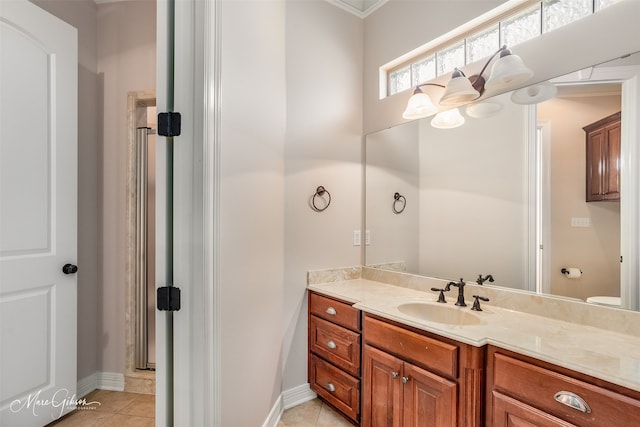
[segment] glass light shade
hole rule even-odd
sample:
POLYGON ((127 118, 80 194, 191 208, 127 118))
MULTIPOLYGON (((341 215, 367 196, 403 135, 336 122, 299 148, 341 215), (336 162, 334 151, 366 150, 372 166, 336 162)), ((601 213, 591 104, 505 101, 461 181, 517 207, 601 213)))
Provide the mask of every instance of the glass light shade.
POLYGON ((450 129, 458 127, 465 123, 465 119, 460 113, 458 107, 453 109, 449 110, 438 113, 431 121, 431 125, 435 128, 442 129, 450 129))
POLYGON ((433 103, 428 95, 422 92, 420 88, 416 88, 408 103, 407 107, 402 116, 405 119, 418 119, 428 117, 436 113, 438 109, 433 103))
POLYGON ((511 99, 514 103, 526 105, 531 104, 536 104, 553 98, 557 93, 557 87, 549 82, 544 82, 539 84, 533 85, 514 91, 511 96, 511 99))
POLYGON ((486 90, 499 90, 510 89, 523 83, 533 77, 533 72, 527 67, 519 56, 508 53, 504 56, 502 56, 493 64, 491 74, 485 85, 486 90))
POLYGON ((503 104, 497 101, 489 100, 467 105, 465 111, 468 116, 475 118, 487 118, 492 116, 496 114, 503 109, 503 104))
POLYGON ((447 84, 443 95, 439 102, 441 105, 448 106, 453 106, 462 104, 468 102, 470 102, 480 97, 480 93, 475 89, 473 87, 470 81, 464 76, 455 76, 454 72, 454 76, 447 84))

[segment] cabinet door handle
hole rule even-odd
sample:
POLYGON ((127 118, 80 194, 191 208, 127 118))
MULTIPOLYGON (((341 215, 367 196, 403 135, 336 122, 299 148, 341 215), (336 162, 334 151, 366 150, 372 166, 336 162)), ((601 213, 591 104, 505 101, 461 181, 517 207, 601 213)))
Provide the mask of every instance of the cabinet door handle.
POLYGON ((337 347, 336 343, 332 340, 329 340, 326 344, 328 348, 332 349, 336 349, 337 347))
POLYGON ((330 315, 335 316, 337 313, 337 311, 331 306, 326 309, 326 313, 330 315))
POLYGON ((410 380, 410 377, 403 376, 402 378, 402 382, 403 384, 407 384, 410 380))
POLYGON ((399 373, 394 371, 394 372, 391 373, 391 377, 394 379, 398 378, 399 374, 399 373))
POLYGON ((336 391, 336 389, 335 385, 330 382, 328 382, 325 386, 325 387, 328 391, 332 392, 332 393, 336 391))
POLYGON ((584 399, 577 395, 571 392, 565 391, 561 391, 554 394, 554 399, 558 402, 562 404, 582 412, 587 413, 591 413, 591 409, 584 399))

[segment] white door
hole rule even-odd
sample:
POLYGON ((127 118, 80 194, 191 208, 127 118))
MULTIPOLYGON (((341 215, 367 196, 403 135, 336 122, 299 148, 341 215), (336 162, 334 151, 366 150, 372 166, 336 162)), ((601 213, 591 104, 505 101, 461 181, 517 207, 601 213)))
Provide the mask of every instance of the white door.
POLYGON ((63 265, 76 263, 77 183, 77 34, 75 29, 25 0, 0 0, 0 426, 44 426, 74 408, 76 385, 76 298, 77 282, 72 267, 63 274, 63 265))

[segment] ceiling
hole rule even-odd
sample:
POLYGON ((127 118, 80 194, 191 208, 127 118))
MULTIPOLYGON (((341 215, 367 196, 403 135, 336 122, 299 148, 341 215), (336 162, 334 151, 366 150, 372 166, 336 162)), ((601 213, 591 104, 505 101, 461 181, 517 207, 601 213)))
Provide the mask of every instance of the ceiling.
POLYGON ((359 17, 364 18, 389 0, 325 0, 330 3, 347 11, 359 17))

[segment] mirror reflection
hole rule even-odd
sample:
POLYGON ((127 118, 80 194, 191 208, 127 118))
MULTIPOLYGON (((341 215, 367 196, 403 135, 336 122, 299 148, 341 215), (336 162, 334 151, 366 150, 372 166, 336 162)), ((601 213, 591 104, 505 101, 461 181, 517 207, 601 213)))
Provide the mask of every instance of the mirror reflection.
POLYGON ((556 95, 549 100, 529 105, 515 104, 510 92, 460 109, 465 123, 454 129, 440 129, 431 125, 430 117, 366 135, 366 227, 370 241, 366 248, 366 265, 452 280, 475 281, 490 274, 494 280, 493 285, 552 294, 586 301, 620 305, 621 263, 621 225, 620 178, 621 123, 615 116, 622 108, 622 83, 615 70, 640 63, 637 55, 552 80, 556 95), (404 197, 403 212, 398 212, 396 193, 404 197), (595 201, 588 196, 588 191, 597 193, 595 201), (596 151, 604 156, 595 158, 596 151))

